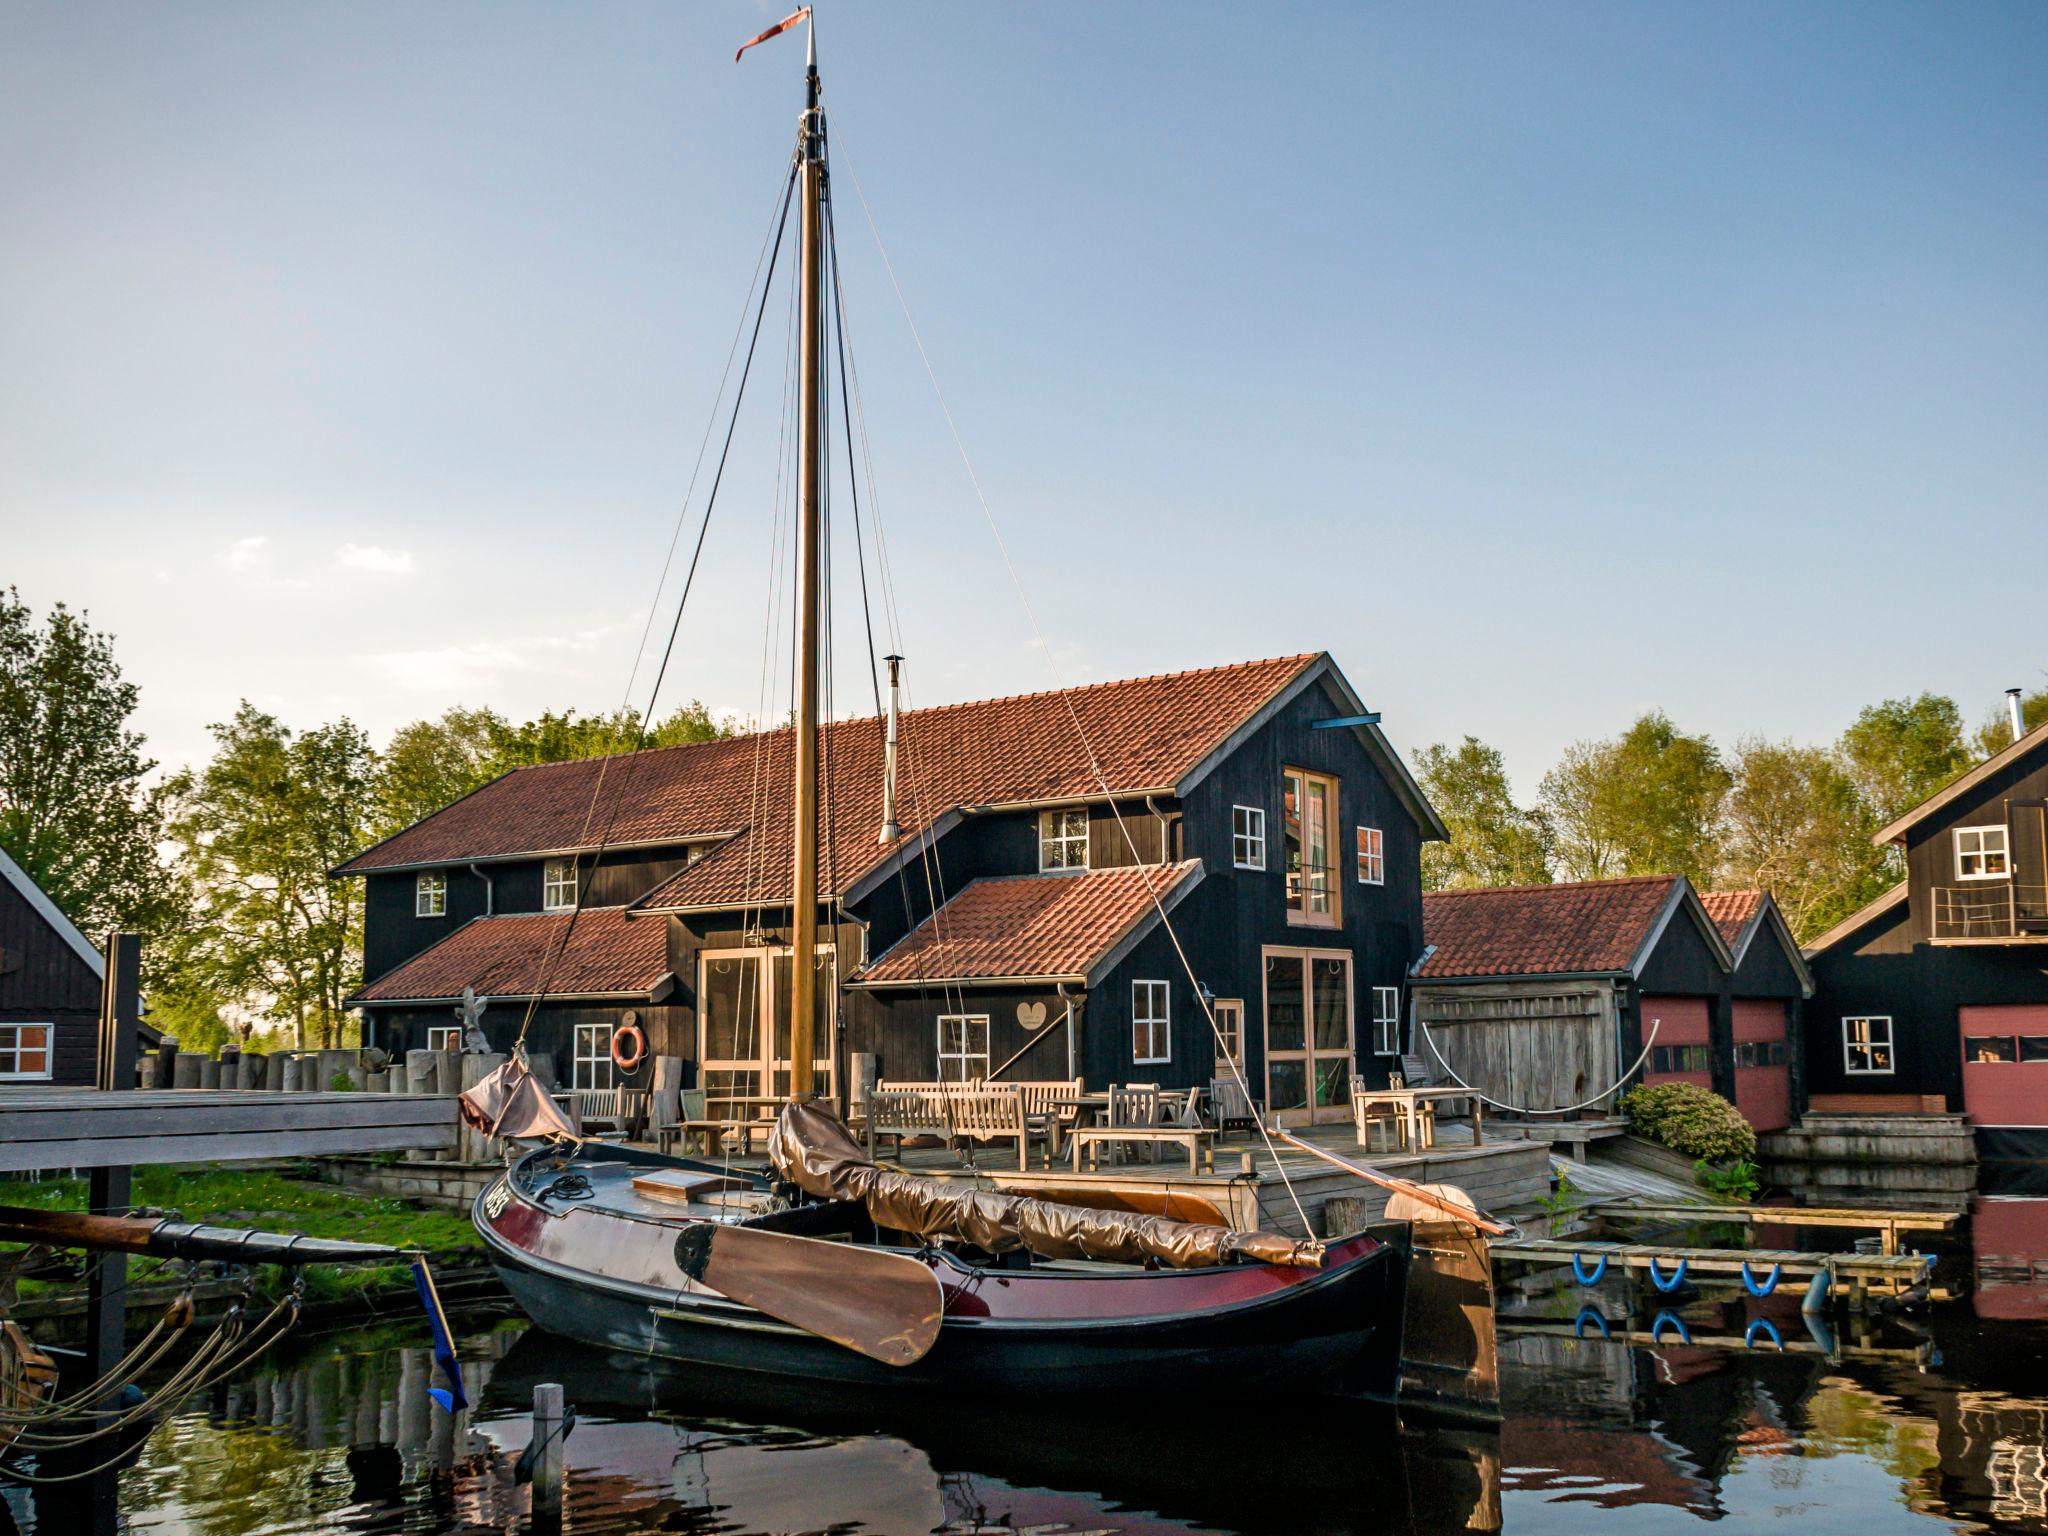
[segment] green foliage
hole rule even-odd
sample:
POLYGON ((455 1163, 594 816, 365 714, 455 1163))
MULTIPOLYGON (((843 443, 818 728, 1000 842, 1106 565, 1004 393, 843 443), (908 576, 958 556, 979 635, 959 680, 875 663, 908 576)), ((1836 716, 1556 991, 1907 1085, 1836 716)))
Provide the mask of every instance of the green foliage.
POLYGON ((1568 1171, 1560 1169, 1557 1174, 1557 1186, 1555 1190, 1538 1198, 1537 1203, 1553 1224, 1576 1209, 1584 1193, 1571 1181, 1568 1171))
POLYGON ((341 1005, 360 978, 361 882, 328 879, 328 872, 364 845, 372 801, 374 756, 365 735, 347 719, 297 734, 245 701, 232 721, 212 727, 217 751, 204 769, 176 774, 168 786, 175 809, 169 828, 192 897, 195 926, 176 957, 181 985, 229 1000, 250 1015, 290 1019, 295 1046, 306 1047, 312 1032, 328 1047, 341 1044, 352 1023, 341 1005))
POLYGON ((351 1092, 356 1091, 356 1084, 352 1075, 345 1070, 332 1073, 328 1085, 329 1091, 338 1092, 351 1092))
MULTIPOLYGON (((2005 749, 2012 741, 2007 703, 2001 698, 1986 714, 1975 739, 1976 752, 1980 758, 1988 758, 2005 749)), ((2032 731, 2048 721, 2048 686, 2024 694, 2021 703, 2023 733, 2032 731)))
POLYGON ((124 680, 112 653, 112 640, 59 602, 40 627, 15 590, 0 593, 0 845, 94 942, 113 929, 158 932, 175 906, 155 853, 163 818, 157 795, 142 783, 156 764, 144 755, 144 738, 129 726, 140 696, 135 685, 124 680))
POLYGON ((1720 1166, 1701 1158, 1694 1163, 1695 1181, 1715 1196, 1736 1201, 1746 1201, 1754 1198, 1761 1185, 1756 1163, 1745 1159, 1720 1166))
POLYGON ((1895 819, 1968 769, 1973 759, 1964 741, 1960 711, 1952 699, 1924 692, 1913 699, 1889 699, 1863 709, 1841 737, 1837 747, 1844 767, 1879 826, 1895 819))
POLYGON ((1637 1086, 1624 1094, 1619 1105, 1633 1132, 1690 1157, 1720 1163, 1753 1158, 1756 1148, 1755 1131, 1728 1100, 1688 1082, 1637 1086))
POLYGON ((1550 879, 1547 831, 1540 816, 1515 806, 1501 753, 1469 734, 1456 749, 1436 743, 1415 754, 1418 783, 1451 832, 1450 841, 1425 843, 1421 851, 1423 885, 1426 890, 1547 883, 1550 879))
POLYGON ((1883 892, 1889 880, 1884 854, 1870 840, 1879 823, 1836 756, 1825 749, 1749 737, 1739 743, 1732 763, 1733 783, 1724 808, 1723 881, 1732 888, 1772 890, 1796 938, 1811 938, 1883 892))
POLYGON ((1710 883, 1717 868, 1720 810, 1733 778, 1709 737, 1682 733, 1663 713, 1645 714, 1614 740, 1575 743, 1542 782, 1539 794, 1560 870, 1567 878, 1583 880, 1680 872, 1702 887, 1710 883))

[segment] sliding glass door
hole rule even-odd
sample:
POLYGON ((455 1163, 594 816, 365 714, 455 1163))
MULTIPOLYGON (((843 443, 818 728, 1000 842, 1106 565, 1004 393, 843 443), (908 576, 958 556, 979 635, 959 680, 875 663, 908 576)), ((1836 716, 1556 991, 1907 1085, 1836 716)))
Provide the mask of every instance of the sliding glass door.
POLYGON ((1344 1120, 1349 1117, 1349 1081, 1354 1064, 1351 954, 1347 951, 1271 947, 1264 950, 1264 997, 1267 1105, 1284 1125, 1344 1120))

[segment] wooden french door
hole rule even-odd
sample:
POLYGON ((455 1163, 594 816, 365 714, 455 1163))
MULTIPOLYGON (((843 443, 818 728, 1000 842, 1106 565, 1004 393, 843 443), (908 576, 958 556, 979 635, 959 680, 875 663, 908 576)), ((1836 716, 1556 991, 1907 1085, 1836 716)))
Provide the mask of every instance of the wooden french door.
MULTIPOLYGON (((711 1095, 786 1096, 790 1086, 791 949, 783 947, 707 950, 700 953, 698 996, 700 1082, 711 1095)), ((836 956, 831 946, 820 946, 814 962, 818 968, 817 1013, 814 1023, 814 1081, 824 1093, 835 1097, 836 956)))
POLYGON ((1266 1090, 1268 1107, 1284 1126, 1349 1119, 1349 1082, 1355 1060, 1351 954, 1347 951, 1268 946, 1263 952, 1266 1090))

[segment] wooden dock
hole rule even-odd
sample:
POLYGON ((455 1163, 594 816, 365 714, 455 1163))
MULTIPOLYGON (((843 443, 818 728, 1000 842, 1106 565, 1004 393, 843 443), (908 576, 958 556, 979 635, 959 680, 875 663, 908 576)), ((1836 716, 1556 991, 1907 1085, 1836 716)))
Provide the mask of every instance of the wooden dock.
POLYGON ((1753 1226, 1768 1225, 1874 1231, 1879 1234, 1882 1254, 1896 1255, 1901 1252, 1900 1233, 1910 1231, 1946 1232, 1960 1220, 1961 1213, 1913 1209, 1892 1210, 1872 1207, 1729 1205, 1649 1201, 1614 1202, 1591 1208, 1585 1213, 1607 1220, 1639 1219, 1702 1224, 1724 1222, 1753 1226))
POLYGON ((450 1149, 456 1142, 455 1100, 437 1096, 335 1092, 282 1094, 264 1091, 192 1090, 106 1090, 41 1088, 0 1092, 0 1172, 263 1160, 304 1155, 450 1149))
POLYGON ((1783 1279, 1813 1280, 1815 1276, 1827 1276, 1830 1291, 1859 1298, 1871 1291, 1899 1294, 1930 1281, 1935 1263, 1932 1255, 1805 1252, 1773 1249, 1750 1250, 1697 1248, 1658 1243, 1626 1244, 1586 1241, 1519 1239, 1491 1243, 1494 1262, 1560 1266, 1576 1264, 1596 1275, 1609 1268, 1661 1274, 1668 1280, 1677 1275, 1703 1275, 1725 1280, 1739 1278, 1745 1269, 1759 1285, 1767 1284, 1774 1268, 1783 1279))

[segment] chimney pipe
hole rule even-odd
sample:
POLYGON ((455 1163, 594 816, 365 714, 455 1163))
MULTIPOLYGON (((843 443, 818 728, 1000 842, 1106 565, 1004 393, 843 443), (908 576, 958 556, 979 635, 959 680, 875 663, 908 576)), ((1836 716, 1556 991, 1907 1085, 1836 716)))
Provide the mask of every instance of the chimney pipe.
POLYGON ((901 833, 896 806, 897 769, 901 656, 892 654, 884 658, 889 671, 889 688, 887 709, 883 778, 882 822, 878 842, 885 846, 897 840, 901 833))
POLYGON ((2012 740, 2017 743, 2025 733, 2022 706, 2022 690, 2017 687, 2006 689, 2006 699, 2012 740))

